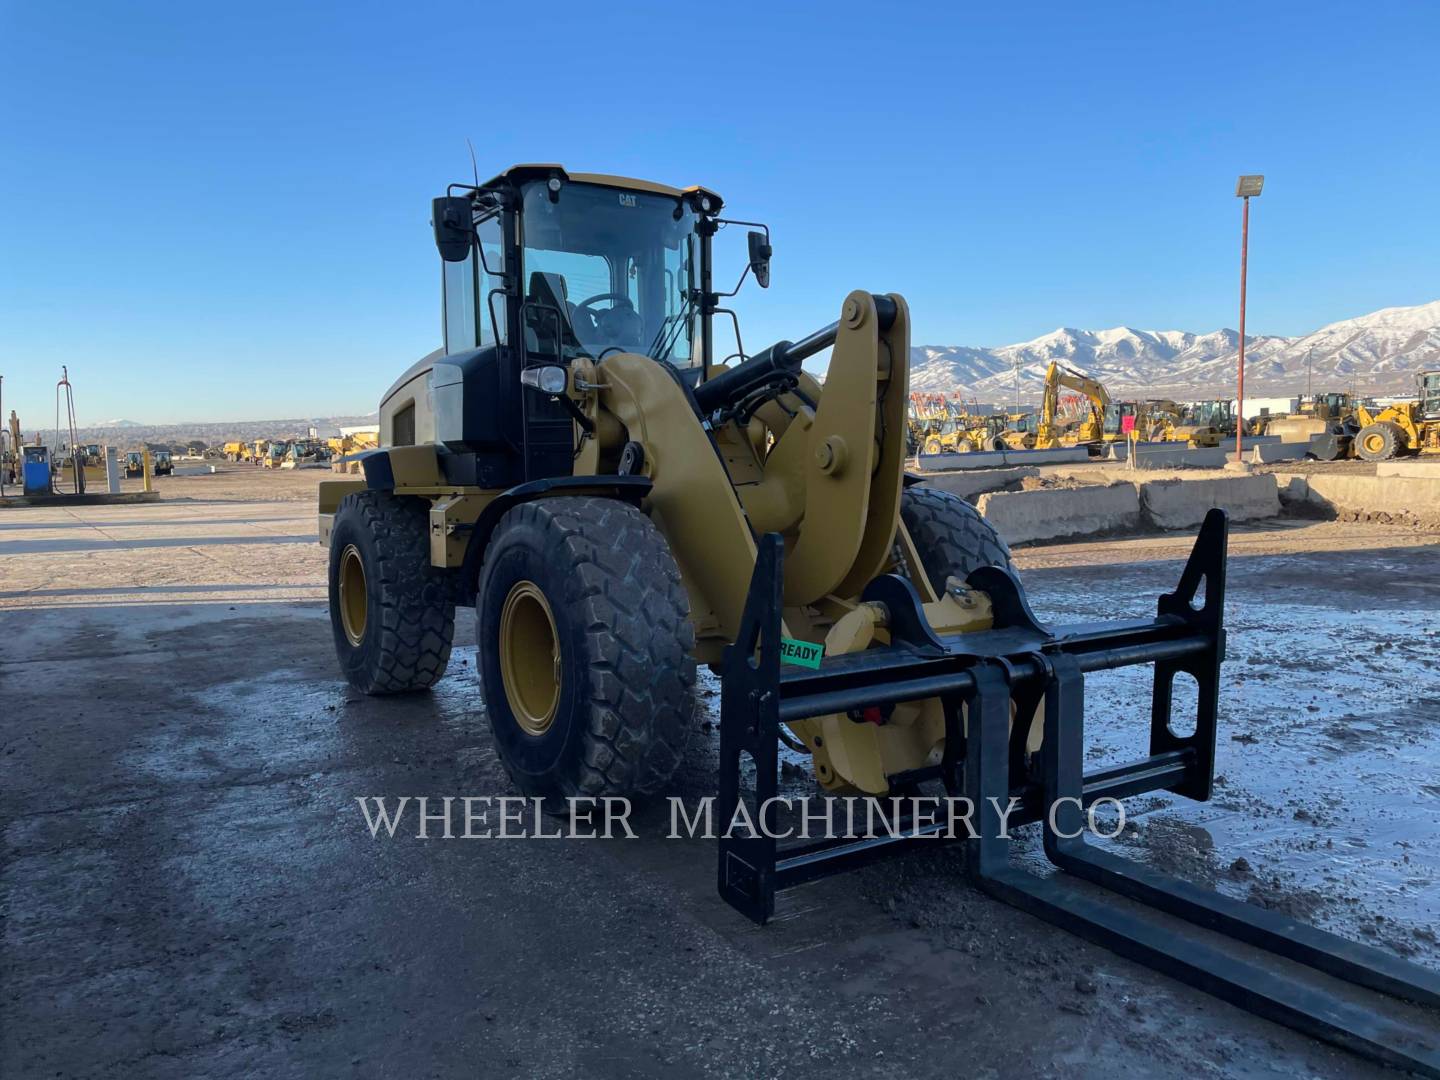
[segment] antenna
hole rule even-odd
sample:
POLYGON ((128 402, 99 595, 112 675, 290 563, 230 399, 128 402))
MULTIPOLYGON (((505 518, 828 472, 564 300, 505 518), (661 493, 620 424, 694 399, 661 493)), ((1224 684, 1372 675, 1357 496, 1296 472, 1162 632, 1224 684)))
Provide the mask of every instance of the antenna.
POLYGON ((476 162, 476 157, 473 144, 467 135, 466 140, 472 162, 472 171, 474 178, 475 187, 479 189, 478 170, 478 166, 476 162))

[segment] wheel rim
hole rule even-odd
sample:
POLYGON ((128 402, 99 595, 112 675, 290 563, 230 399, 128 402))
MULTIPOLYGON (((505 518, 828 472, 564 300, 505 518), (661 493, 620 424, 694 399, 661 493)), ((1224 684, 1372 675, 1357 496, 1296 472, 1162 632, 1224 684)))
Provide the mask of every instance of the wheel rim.
POLYGON ((1367 435, 1363 441, 1364 449, 1370 453, 1379 453, 1383 451, 1385 444, 1385 440, 1383 435, 1377 432, 1372 432, 1367 435))
POLYGON ((362 644, 368 620, 368 600, 363 559, 357 547, 351 543, 342 553, 339 574, 339 603, 342 625, 347 639, 352 646, 358 647, 362 644))
POLYGON ((560 697, 561 669, 558 634, 551 609, 543 593, 532 581, 524 580, 513 585, 502 608, 499 631, 499 650, 501 673, 507 699, 517 723, 528 735, 537 736, 546 732, 554 721, 560 697))

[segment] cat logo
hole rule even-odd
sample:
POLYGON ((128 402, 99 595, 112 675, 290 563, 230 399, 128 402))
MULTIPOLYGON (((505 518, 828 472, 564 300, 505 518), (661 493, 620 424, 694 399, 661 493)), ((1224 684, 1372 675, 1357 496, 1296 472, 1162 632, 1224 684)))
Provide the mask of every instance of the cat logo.
POLYGON ((637 198, 634 194, 621 192, 618 196, 620 205, 627 207, 637 207, 637 198))

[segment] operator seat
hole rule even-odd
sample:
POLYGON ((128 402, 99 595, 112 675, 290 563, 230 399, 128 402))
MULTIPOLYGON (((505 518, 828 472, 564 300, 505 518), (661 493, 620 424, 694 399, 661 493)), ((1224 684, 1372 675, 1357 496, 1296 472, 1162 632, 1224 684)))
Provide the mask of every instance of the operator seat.
POLYGON ((572 323, 572 308, 568 301, 568 286, 563 274, 535 271, 530 276, 525 315, 526 348, 530 353, 552 356, 563 362, 562 344, 579 346, 572 323))

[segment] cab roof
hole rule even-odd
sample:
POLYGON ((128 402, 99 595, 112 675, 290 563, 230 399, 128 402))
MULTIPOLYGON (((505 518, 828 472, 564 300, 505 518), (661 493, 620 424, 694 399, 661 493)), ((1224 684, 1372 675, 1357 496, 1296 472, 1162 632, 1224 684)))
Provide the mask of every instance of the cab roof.
POLYGON ((558 175, 571 182, 586 183, 682 198, 695 194, 710 196, 716 211, 724 204, 722 198, 712 190, 699 185, 678 188, 646 180, 601 173, 570 172, 561 165, 552 163, 526 163, 511 166, 481 186, 488 188, 558 175))

